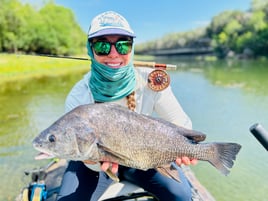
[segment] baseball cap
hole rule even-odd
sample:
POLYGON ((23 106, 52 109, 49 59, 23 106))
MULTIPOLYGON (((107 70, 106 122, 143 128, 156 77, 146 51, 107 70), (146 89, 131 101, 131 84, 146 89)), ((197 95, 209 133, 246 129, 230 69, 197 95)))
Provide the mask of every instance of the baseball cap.
POLYGON ((94 18, 93 19, 89 28, 88 35, 88 39, 100 36, 107 35, 124 35, 132 37, 136 37, 134 33, 126 19, 118 13, 117 13, 113 11, 108 11, 98 15, 94 18))

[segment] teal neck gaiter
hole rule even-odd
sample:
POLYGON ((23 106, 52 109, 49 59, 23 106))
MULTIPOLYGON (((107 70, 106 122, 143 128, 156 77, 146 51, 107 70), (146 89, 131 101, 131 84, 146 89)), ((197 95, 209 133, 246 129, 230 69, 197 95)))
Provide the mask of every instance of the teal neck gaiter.
MULTIPOLYGON (((91 57, 91 75, 89 81, 89 86, 93 95, 95 101, 102 102, 107 102, 111 101, 118 100, 130 94, 134 89, 136 85, 135 70, 134 72, 133 58, 128 65, 115 69, 109 67, 98 62, 94 58, 94 56, 91 48, 89 42, 87 42, 88 55, 91 57)), ((132 59, 133 57, 133 49, 132 51, 132 59)))

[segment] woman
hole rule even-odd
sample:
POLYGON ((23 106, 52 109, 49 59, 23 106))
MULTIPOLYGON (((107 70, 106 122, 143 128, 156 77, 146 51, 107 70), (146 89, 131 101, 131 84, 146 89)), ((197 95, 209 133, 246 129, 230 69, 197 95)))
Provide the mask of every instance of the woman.
MULTIPOLYGON (((144 68, 134 68, 133 63, 133 41, 135 35, 125 18, 115 12, 109 11, 96 16, 92 21, 89 29, 87 46, 88 54, 91 58, 92 63, 90 72, 85 75, 73 88, 66 99, 66 112, 82 104, 106 102, 113 102, 128 107, 129 109, 142 114, 151 115, 154 111, 160 117, 181 126, 191 128, 191 121, 185 113, 176 99, 169 86, 163 87, 163 89, 155 88, 148 84, 148 76, 152 75, 152 69, 144 68)), ((70 161, 64 176, 61 189, 58 198, 59 201, 72 200, 91 200, 96 201, 113 181, 103 172, 109 168, 115 174, 117 173, 120 179, 125 179, 141 187, 155 195, 162 201, 191 200, 191 190, 188 182, 178 165, 185 164, 194 164, 198 161, 185 157, 176 159, 177 165, 173 164, 178 170, 182 182, 180 183, 162 175, 153 169, 145 171, 124 167, 118 167, 118 164, 111 164, 108 162, 103 162, 101 166, 102 171, 98 171, 98 165, 94 164, 90 161, 78 162, 70 161)))

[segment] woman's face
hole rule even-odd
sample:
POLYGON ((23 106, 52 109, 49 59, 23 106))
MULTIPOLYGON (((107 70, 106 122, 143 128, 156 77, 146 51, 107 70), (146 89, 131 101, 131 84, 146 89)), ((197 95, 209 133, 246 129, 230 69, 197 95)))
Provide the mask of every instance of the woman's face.
MULTIPOLYGON (((93 48, 93 51, 94 57, 96 61, 107 66, 111 68, 120 68, 120 67, 128 65, 131 59, 131 51, 128 53, 124 55, 118 53, 115 47, 115 45, 113 45, 112 44, 110 53, 107 55, 97 55, 93 48)), ((126 41, 127 40, 132 40, 130 37, 117 35, 108 35, 106 36, 99 37, 97 38, 93 38, 92 42, 101 41, 107 41, 113 43, 114 43, 120 40, 126 41)))

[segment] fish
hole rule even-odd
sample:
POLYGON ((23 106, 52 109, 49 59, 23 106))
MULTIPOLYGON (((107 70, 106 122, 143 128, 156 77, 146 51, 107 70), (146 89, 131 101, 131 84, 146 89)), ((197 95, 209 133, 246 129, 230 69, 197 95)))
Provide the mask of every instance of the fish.
MULTIPOLYGON (((204 142, 207 135, 199 131, 182 127, 160 118, 137 113, 115 103, 107 102, 106 103, 90 104, 81 105, 63 115, 51 125, 45 129, 33 139, 32 144, 34 148, 43 154, 43 158, 47 158, 56 157, 69 160, 80 161, 88 160, 99 163, 106 161, 128 167, 142 170, 155 169, 162 174, 170 178, 180 181, 176 168, 172 165, 176 158, 186 156, 190 158, 209 162, 224 175, 228 175, 241 148, 240 144, 232 142, 204 142)), ((108 175, 115 180, 110 171, 106 171, 108 175)))

